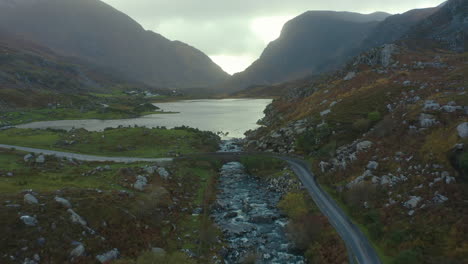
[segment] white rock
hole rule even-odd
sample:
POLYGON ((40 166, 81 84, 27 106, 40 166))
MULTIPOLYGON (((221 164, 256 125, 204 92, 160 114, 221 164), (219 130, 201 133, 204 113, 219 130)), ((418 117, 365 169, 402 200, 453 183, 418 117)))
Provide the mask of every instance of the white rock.
POLYGON ((70 252, 70 256, 71 258, 83 256, 85 253, 85 249, 84 245, 81 244, 76 247, 70 252))
POLYGON ((361 151, 365 150, 371 147, 373 143, 369 141, 365 141, 361 142, 356 145, 356 149, 358 152, 361 151))
POLYGON ((349 72, 344 78, 343 80, 348 81, 354 79, 356 76, 356 72, 349 72))
POLYGON ((26 155, 25 155, 23 159, 24 159, 25 162, 27 162, 31 161, 34 157, 32 154, 28 154, 26 155))
POLYGON ((106 263, 111 261, 114 260, 118 259, 120 254, 119 251, 119 250, 114 248, 114 249, 110 251, 97 256, 96 257, 97 260, 101 263, 106 263))
POLYGON ((151 251, 152 251, 152 253, 159 255, 166 255, 166 251, 164 249, 160 248, 153 247, 151 251))
POLYGON ((411 216, 416 212, 414 210, 410 210, 408 213, 409 216, 411 216))
POLYGON ((424 128, 428 128, 436 124, 437 124, 437 122, 434 117, 433 115, 426 114, 422 113, 419 118, 420 126, 424 128))
POLYGON ((69 209, 66 211, 70 213, 70 218, 73 223, 75 223, 79 224, 83 226, 87 226, 87 222, 79 215, 74 211, 71 209, 69 209))
POLYGON ((327 110, 320 112, 320 114, 322 117, 327 115, 331 113, 331 109, 327 109, 327 110))
POLYGON ((468 122, 464 122, 457 126, 457 130, 460 137, 463 138, 468 138, 468 122))
POLYGON ((45 163, 46 159, 44 155, 41 155, 36 158, 36 163, 45 163))
POLYGON ((436 102, 432 100, 429 100, 425 101, 423 108, 424 111, 428 111, 430 110, 435 111, 440 110, 440 104, 439 104, 436 102))
POLYGON ((21 216, 20 218, 23 222, 25 225, 30 226, 36 226, 38 224, 38 220, 34 217, 25 215, 26 216, 21 216))
POLYGON ((65 207, 70 208, 72 207, 70 202, 67 200, 63 198, 59 197, 56 196, 54 199, 56 202, 64 206, 65 207))
POLYGON ((418 203, 422 200, 422 198, 417 196, 410 196, 410 199, 404 203, 404 206, 410 209, 415 208, 416 208, 418 203))
POLYGON ((440 194, 436 194, 434 198, 433 199, 434 203, 439 204, 441 204, 449 200, 448 198, 440 194))
POLYGON ((374 161, 369 161, 368 166, 367 164, 367 169, 372 170, 376 170, 378 167, 379 165, 380 164, 374 161))
POLYGON ((28 203, 29 204, 38 204, 38 201, 36 197, 31 194, 27 193, 29 194, 25 194, 24 197, 24 202, 28 203))
POLYGON ((133 184, 133 188, 138 189, 136 190, 142 191, 146 188, 148 181, 146 177, 139 175, 138 175, 135 183, 133 184))
POLYGON ((326 162, 322 161, 319 163, 320 168, 322 173, 325 173, 327 168, 331 165, 330 164, 326 162))
POLYGON ((158 169, 158 173, 162 179, 167 180, 170 178, 170 174, 165 168, 161 167, 159 168, 158 169))

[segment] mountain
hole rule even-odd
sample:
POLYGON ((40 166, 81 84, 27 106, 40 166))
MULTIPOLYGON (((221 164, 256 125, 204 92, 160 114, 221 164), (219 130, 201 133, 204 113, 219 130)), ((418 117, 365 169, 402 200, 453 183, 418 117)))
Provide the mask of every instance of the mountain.
POLYGON ((354 55, 362 42, 373 29, 384 19, 390 15, 382 12, 366 15, 348 12, 314 11, 309 11, 289 21, 284 27, 279 38, 269 44, 259 59, 243 72, 236 74, 224 85, 232 89, 240 89, 256 84, 271 84, 304 77, 309 75, 316 74, 335 68, 354 55))
POLYGON ((138 80, 150 85, 181 88, 201 87, 210 86, 226 79, 228 75, 207 56, 200 51, 188 45, 178 41, 171 41, 156 33, 146 30, 140 25, 129 17, 108 5, 98 0, 1 0, 0 5, 0 26, 11 32, 20 34, 43 46, 48 47, 58 54, 75 57, 102 67, 107 67, 117 72, 128 79, 138 80))
POLYGON ((361 46, 361 50, 365 51, 365 50, 385 44, 392 43, 400 39, 408 33, 412 28, 420 23, 425 19, 436 12, 440 8, 438 7, 434 8, 417 9, 411 10, 402 14, 398 14, 390 16, 380 23, 377 27, 373 29, 363 42, 361 46))
POLYGON ((414 42, 412 46, 426 46, 433 43, 442 47, 448 49, 458 52, 464 52, 468 51, 468 1, 464 0, 450 0, 439 7, 437 11, 417 25, 413 28, 404 37, 404 39, 414 42))

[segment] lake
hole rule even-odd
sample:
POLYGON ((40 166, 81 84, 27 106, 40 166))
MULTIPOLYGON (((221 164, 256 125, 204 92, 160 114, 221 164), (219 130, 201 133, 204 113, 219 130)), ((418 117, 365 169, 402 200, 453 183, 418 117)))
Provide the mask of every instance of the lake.
POLYGON ((177 127, 183 125, 208 131, 229 133, 223 139, 238 138, 242 138, 244 133, 250 129, 258 128, 257 121, 265 116, 263 112, 267 105, 271 103, 272 99, 205 99, 203 100, 188 100, 154 104, 167 112, 179 112, 174 114, 160 114, 150 115, 138 118, 113 120, 67 120, 36 122, 16 126, 20 128, 35 128, 44 129, 49 128, 69 130, 75 128, 82 128, 92 131, 101 131, 108 127, 129 126, 142 126, 151 128, 163 126, 169 128, 177 127))

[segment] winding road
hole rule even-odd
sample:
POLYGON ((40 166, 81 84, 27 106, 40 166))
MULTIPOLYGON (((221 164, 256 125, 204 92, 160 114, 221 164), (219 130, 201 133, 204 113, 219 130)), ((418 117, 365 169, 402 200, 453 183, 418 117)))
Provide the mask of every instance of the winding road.
MULTIPOLYGON (((197 154, 193 156, 202 156, 206 155, 210 156, 227 158, 232 157, 238 157, 255 154, 265 155, 275 157, 284 160, 289 163, 292 169, 301 181, 321 211, 326 216, 337 231, 345 243, 348 250, 349 259, 350 263, 365 264, 380 264, 381 262, 375 250, 367 238, 355 224, 353 224, 349 218, 336 203, 318 184, 307 163, 302 160, 293 157, 276 155, 269 153, 230 152, 218 152, 216 153, 197 154)), ((171 162, 173 158, 157 158, 153 159, 147 158, 119 157, 105 157, 48 150, 8 145, 0 144, 0 148, 9 149, 14 149, 38 154, 53 155, 64 158, 69 158, 83 161, 106 162, 123 162, 127 163, 138 162, 154 162, 158 163, 171 162)))

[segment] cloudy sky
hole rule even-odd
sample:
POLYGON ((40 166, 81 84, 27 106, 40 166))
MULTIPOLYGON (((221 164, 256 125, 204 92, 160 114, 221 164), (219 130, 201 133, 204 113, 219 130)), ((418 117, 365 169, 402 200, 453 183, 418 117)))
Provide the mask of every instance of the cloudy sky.
POLYGON ((279 36, 282 26, 290 19, 308 10, 324 10, 351 11, 363 13, 371 13, 375 11, 382 11, 394 14, 404 12, 411 9, 437 6, 445 0, 305 0, 169 0, 102 0, 132 17, 147 29, 157 32, 172 40, 179 40, 187 43, 199 49, 208 55, 227 72, 232 74, 243 70, 259 57, 266 45, 279 36))

